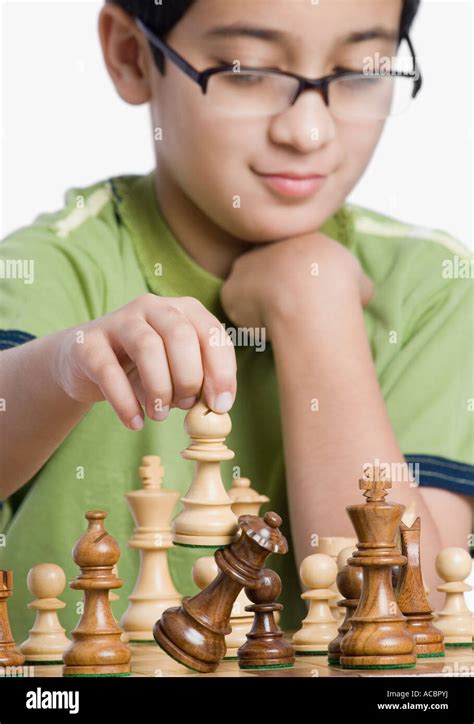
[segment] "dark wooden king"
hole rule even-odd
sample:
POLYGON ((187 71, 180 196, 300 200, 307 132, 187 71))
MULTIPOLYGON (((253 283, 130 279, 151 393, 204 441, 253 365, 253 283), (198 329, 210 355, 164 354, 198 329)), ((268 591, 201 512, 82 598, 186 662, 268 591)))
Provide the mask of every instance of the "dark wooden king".
POLYGON ((341 643, 340 665, 344 668, 365 668, 410 667, 415 665, 414 640, 407 628, 407 623, 398 606, 392 583, 392 566, 406 565, 406 557, 401 555, 397 547, 397 534, 404 508, 399 504, 385 502, 387 491, 392 485, 389 481, 380 479, 376 473, 373 479, 362 479, 358 483, 366 498, 366 504, 348 506, 347 511, 358 537, 357 550, 349 560, 349 564, 363 568, 363 579, 361 596, 358 606, 350 620, 350 628, 341 643))

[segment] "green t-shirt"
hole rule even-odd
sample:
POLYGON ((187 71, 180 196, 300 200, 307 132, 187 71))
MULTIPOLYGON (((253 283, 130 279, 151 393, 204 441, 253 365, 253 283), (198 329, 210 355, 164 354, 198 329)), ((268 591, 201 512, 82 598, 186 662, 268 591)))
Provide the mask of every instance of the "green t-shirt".
MULTIPOLYGON (((381 389, 402 451, 410 462, 420 463, 420 485, 438 486, 470 494, 474 493, 473 329, 474 313, 473 284, 464 271, 470 260, 467 250, 445 233, 412 226, 347 203, 320 229, 354 252, 377 289, 363 316, 381 389)), ((144 176, 124 176, 68 191, 64 210, 40 215, 31 226, 19 229, 0 243, 0 349, 95 319, 149 291, 164 296, 195 296, 225 324, 232 326, 220 306, 219 293, 223 281, 196 264, 177 242, 159 210, 151 173, 144 176)), ((160 454, 165 470, 164 486, 186 493, 192 478, 193 464, 179 455, 189 442, 183 429, 184 411, 173 409, 165 424, 146 420, 143 431, 127 431, 106 402, 94 405, 33 479, 3 504, 0 514, 0 527, 6 538, 0 549, 0 568, 14 570, 14 594, 8 609, 16 641, 23 641, 35 615, 26 605, 32 598, 25 585, 29 568, 44 561, 62 565, 69 581, 79 573, 71 557, 71 547, 87 526, 83 514, 92 508, 108 511, 106 527, 122 546, 118 572, 125 582, 113 610, 119 618, 125 609, 138 571, 138 552, 126 546, 134 525, 123 496, 141 484, 136 470, 143 455, 160 454)), ((272 555, 267 564, 279 572, 283 582, 283 626, 297 627, 304 610, 291 544, 276 374, 271 344, 263 352, 254 347, 237 347, 238 395, 231 413, 233 428, 226 444, 235 451, 235 459, 222 464, 223 481, 229 489, 235 469, 272 502, 264 508, 276 510, 284 520, 283 530, 291 546, 287 556, 272 555)), ((208 551, 174 547, 169 553, 172 576, 179 591, 186 595, 197 591, 191 577, 192 562, 208 551)), ((70 631, 76 624, 80 592, 67 588, 62 597, 68 607, 60 612, 63 625, 70 631)), ((344 516, 344 501, 334 501, 334 529, 337 536, 336 516, 344 516)), ((29 454, 13 433, 12 440, 19 456, 29 454)))

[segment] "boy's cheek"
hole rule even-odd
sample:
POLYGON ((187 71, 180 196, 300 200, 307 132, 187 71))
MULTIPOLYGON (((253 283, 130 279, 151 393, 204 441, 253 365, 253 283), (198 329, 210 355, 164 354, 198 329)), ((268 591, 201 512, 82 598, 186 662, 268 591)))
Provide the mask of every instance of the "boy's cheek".
POLYGON ((362 124, 338 125, 338 141, 350 166, 356 169, 360 169, 360 173, 362 173, 373 154, 379 141, 385 125, 382 121, 378 123, 362 124))

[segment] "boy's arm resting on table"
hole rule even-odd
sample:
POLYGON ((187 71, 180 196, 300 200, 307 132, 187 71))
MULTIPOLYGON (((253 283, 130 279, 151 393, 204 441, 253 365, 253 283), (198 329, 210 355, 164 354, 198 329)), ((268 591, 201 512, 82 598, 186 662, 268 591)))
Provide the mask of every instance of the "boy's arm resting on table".
POLYGON ((56 354, 62 333, 58 332, 0 352, 0 387, 6 406, 0 417, 0 500, 4 500, 32 478, 53 453, 89 408, 89 404, 78 402, 67 395, 54 378, 51 360, 56 354))
MULTIPOLYGON (((265 324, 273 349, 278 377, 291 527, 297 561, 315 551, 311 544, 315 536, 354 536, 353 530, 345 510, 346 505, 362 502, 357 480, 362 477, 364 465, 374 463, 377 458, 385 464, 404 464, 405 460, 391 424, 377 377, 364 324, 363 307, 369 300, 361 283, 361 270, 356 259, 350 260, 348 251, 326 237, 315 235, 311 238, 278 242, 258 252, 247 254, 248 259, 237 264, 223 292, 223 303, 234 322, 241 324, 265 324), (252 300, 252 294, 260 314, 251 319, 239 300, 252 300), (308 270, 315 261, 319 264, 319 276, 312 277, 308 270), (277 290, 278 299, 265 284, 269 277, 277 290)), ((434 559, 443 545, 466 545, 470 514, 468 502, 448 491, 421 490, 404 482, 394 482, 390 498, 405 505, 414 502, 423 522, 422 553, 427 585, 434 589, 434 559), (435 519, 429 504, 429 492, 443 494, 452 500, 442 519, 435 519)))

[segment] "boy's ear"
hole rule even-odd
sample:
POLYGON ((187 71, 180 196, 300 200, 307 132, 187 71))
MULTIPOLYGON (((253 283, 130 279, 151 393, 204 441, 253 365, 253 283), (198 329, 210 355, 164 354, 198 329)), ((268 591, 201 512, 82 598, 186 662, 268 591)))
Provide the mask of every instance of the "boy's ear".
POLYGON ((120 97, 128 103, 136 105, 145 103, 151 99, 150 78, 150 70, 152 60, 147 41, 135 24, 134 19, 121 8, 111 3, 107 3, 102 8, 99 16, 98 27, 99 35, 106 67, 120 97))

